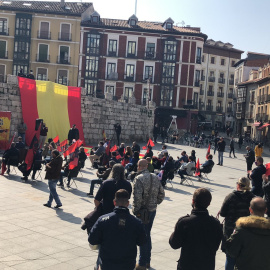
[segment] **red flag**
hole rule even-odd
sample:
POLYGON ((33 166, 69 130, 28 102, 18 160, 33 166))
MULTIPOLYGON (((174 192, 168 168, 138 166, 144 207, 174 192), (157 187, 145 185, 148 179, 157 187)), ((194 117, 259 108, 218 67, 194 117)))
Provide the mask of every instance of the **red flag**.
POLYGON ((145 150, 147 149, 147 146, 143 146, 142 149, 145 150))
POLYGON ((68 145, 68 140, 67 139, 63 141, 62 141, 58 147, 57 148, 58 151, 60 152, 64 152, 66 149, 67 143, 68 145))
POLYGON ((17 132, 15 132, 7 148, 8 149, 10 149, 11 145, 14 140, 16 133, 17 132))
POLYGON ((266 169, 266 173, 265 173, 268 177, 270 174, 270 163, 266 163, 268 164, 265 164, 266 169))
POLYGON ((117 155, 116 158, 118 160, 122 158, 122 156, 121 155, 117 155))
POLYGON ((53 140, 53 142, 57 144, 58 142, 59 144, 59 136, 57 135, 53 140))
POLYGON ((153 141, 149 138, 147 145, 147 146, 150 145, 152 147, 156 146, 155 145, 153 141))
POLYGON ((63 154, 64 157, 66 157, 71 154, 74 153, 77 147, 81 146, 82 142, 82 140, 79 140, 75 142, 75 143, 68 147, 68 148, 63 154))
POLYGON ((115 144, 110 150, 110 152, 118 151, 117 150, 117 146, 115 144))
POLYGON ((196 167, 195 176, 198 176, 200 173, 200 168, 199 157, 196 164, 196 167))
POLYGON ((139 157, 144 157, 144 154, 139 154, 139 157))
POLYGON ((210 156, 210 152, 211 146, 209 142, 208 151, 207 149, 206 159, 208 159, 209 154, 210 156))
POLYGON ((79 156, 79 148, 80 144, 76 142, 75 145, 77 146, 75 150, 70 156, 69 170, 71 170, 78 166, 79 156))

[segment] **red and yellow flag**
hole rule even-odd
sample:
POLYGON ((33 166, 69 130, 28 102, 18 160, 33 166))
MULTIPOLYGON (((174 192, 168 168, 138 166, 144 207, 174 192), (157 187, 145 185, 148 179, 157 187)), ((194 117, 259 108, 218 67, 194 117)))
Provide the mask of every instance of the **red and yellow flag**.
POLYGON ((29 146, 35 132, 35 120, 39 118, 43 120, 48 128, 48 133, 47 138, 53 138, 58 135, 60 141, 64 141, 67 137, 70 128, 74 123, 79 130, 80 139, 84 141, 81 116, 81 87, 74 87, 66 86, 47 81, 33 80, 21 77, 18 77, 18 81, 21 95, 22 109, 23 119, 27 126, 26 137, 26 142, 29 146))

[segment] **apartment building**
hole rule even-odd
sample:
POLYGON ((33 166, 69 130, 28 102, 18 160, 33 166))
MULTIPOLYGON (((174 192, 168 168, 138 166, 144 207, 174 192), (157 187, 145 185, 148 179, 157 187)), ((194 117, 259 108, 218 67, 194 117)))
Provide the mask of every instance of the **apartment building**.
POLYGON ((199 112, 202 121, 209 122, 214 126, 221 128, 225 126, 233 126, 233 105, 234 79, 235 63, 241 59, 241 55, 243 51, 233 48, 233 45, 229 43, 224 43, 220 41, 215 41, 209 38, 205 43, 203 48, 202 63, 202 67, 200 79, 199 106, 199 112))
POLYGON ((81 20, 90 13, 94 13, 92 3, 68 2, 61 1, 62 2, 32 1, 1 1, 0 6, 0 79, 5 81, 5 75, 10 74, 17 75, 21 69, 27 74, 32 69, 37 80, 48 80, 66 85, 77 85, 80 41, 80 28, 81 20))
POLYGON ((188 27, 179 27, 174 25, 174 21, 170 18, 163 22, 155 22, 141 21, 134 15, 124 20, 101 18, 96 10, 90 17, 81 24, 81 38, 82 42, 80 51, 79 80, 78 84, 86 88, 88 94, 100 97, 111 95, 113 99, 125 102, 133 102, 139 104, 148 105, 148 101, 155 103, 157 107, 156 112, 156 121, 162 126, 168 126, 172 115, 177 115, 178 128, 192 130, 197 128, 197 113, 202 50, 207 36, 200 32, 200 28, 188 27))

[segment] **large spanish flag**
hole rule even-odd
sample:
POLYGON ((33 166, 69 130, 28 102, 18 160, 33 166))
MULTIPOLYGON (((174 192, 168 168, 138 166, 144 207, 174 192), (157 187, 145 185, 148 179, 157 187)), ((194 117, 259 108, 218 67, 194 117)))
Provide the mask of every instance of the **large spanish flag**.
POLYGON ((68 132, 72 125, 76 124, 80 134, 80 138, 84 143, 84 139, 81 116, 81 87, 71 87, 58 84, 48 81, 33 80, 21 77, 18 77, 18 81, 21 95, 22 111, 23 119, 27 126, 26 138, 26 142, 29 146, 35 131, 35 120, 39 118, 43 120, 48 128, 48 133, 47 138, 54 138, 58 135, 60 141, 64 141, 68 136, 68 132))

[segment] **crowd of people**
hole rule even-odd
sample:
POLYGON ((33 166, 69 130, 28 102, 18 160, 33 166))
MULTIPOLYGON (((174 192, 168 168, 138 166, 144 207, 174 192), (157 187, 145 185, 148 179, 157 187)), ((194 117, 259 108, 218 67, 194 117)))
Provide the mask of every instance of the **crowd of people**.
MULTIPOLYGON (((89 158, 92 170, 96 170, 97 179, 92 179, 87 196, 94 197, 95 211, 89 218, 96 221, 90 224, 86 222, 85 228, 88 233, 88 241, 93 246, 98 246, 99 250, 95 269, 108 270, 145 270, 151 267, 151 252, 152 248, 151 231, 156 215, 157 207, 164 199, 168 179, 173 179, 175 175, 179 175, 181 184, 185 183, 186 178, 197 176, 199 181, 203 181, 203 174, 210 174, 214 167, 213 154, 207 154, 206 161, 202 164, 198 164, 195 149, 188 155, 186 151, 182 151, 180 157, 174 158, 169 152, 167 145, 163 144, 155 156, 150 142, 143 153, 138 143, 133 142, 131 146, 127 146, 123 143, 112 147, 107 139, 99 142, 98 146, 91 150, 89 158), (133 215, 129 212, 129 200, 133 197, 132 209, 133 215), (136 264, 137 250, 139 245, 139 259, 136 264), (94 196, 95 185, 99 185, 98 190, 94 196)), ((239 269, 237 270, 269 269, 268 245, 270 238, 270 222, 265 216, 270 217, 270 183, 262 155, 264 146, 258 144, 253 151, 248 145, 246 149, 247 176, 239 178, 236 184, 236 190, 227 195, 219 211, 218 216, 224 217, 223 231, 219 220, 209 215, 208 208, 212 200, 212 193, 207 188, 199 188, 195 190, 191 201, 192 209, 191 214, 180 218, 177 222, 168 242, 173 249, 181 249, 181 253, 177 268, 183 270, 214 270, 216 253, 221 243, 221 249, 226 255, 226 270, 239 269)), ((23 171, 22 181, 27 181, 30 173, 35 180, 36 171, 44 164, 50 192, 49 199, 43 206, 50 208, 54 199, 56 208, 62 207, 62 202, 57 193, 57 186, 64 187, 63 177, 67 177, 67 187, 70 187, 70 182, 85 165, 87 157, 83 146, 79 148, 77 166, 70 170, 70 159, 62 157, 55 143, 50 139, 46 142, 48 129, 44 123, 42 129, 42 134, 39 138, 38 146, 39 150, 35 153, 33 162, 30 168, 26 167, 23 171), (64 159, 66 163, 63 167, 64 159)), ((25 149, 24 137, 20 136, 17 143, 12 143, 10 148, 3 154, 2 175, 6 170, 10 174, 10 158, 16 156, 20 159, 20 152, 25 149)), ((218 151, 218 161, 217 165, 222 166, 226 143, 224 138, 216 136, 213 149, 218 151)), ((79 139, 79 132, 74 124, 68 135, 70 146, 79 139)), ((235 157, 234 138, 230 137, 229 150, 229 157, 235 157)))

